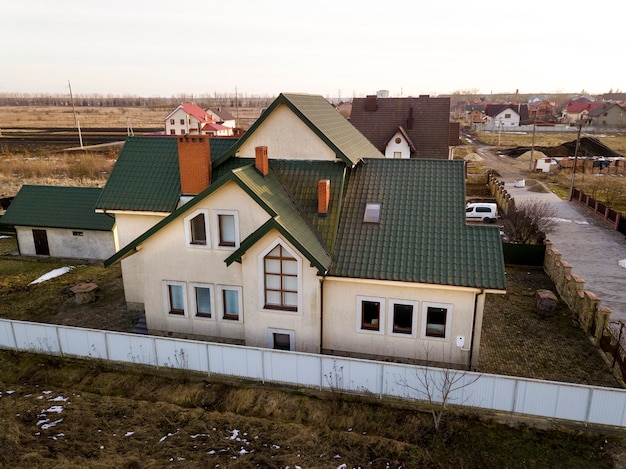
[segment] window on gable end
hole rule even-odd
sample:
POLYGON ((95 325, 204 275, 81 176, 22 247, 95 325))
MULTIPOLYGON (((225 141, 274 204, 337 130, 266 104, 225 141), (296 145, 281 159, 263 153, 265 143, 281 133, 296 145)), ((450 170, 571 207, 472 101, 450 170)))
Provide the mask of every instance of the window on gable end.
POLYGON ((299 293, 298 289, 299 285, 299 273, 298 260, 281 244, 277 244, 274 248, 265 255, 263 259, 264 289, 264 308, 288 311, 298 311, 299 293))
POLYGON ((239 247, 239 225, 238 212, 230 210, 214 210, 213 214, 214 228, 214 239, 216 239, 215 243, 218 248, 231 250, 239 247))
POLYGON ((191 244, 197 244, 206 245, 207 241, 205 216, 202 212, 191 219, 190 223, 191 233, 191 244))
POLYGON ((191 247, 198 247, 203 248, 210 247, 210 243, 208 217, 208 209, 199 209, 192 213, 184 219, 187 245, 191 247))

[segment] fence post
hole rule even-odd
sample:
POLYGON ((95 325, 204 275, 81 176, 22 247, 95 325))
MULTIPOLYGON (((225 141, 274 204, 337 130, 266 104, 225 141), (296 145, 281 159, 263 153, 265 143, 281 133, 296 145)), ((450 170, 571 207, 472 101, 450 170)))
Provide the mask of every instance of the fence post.
POLYGON ((624 323, 620 322, 620 330, 616 346, 616 349, 614 353, 614 357, 612 365, 612 369, 615 366, 620 347, 622 334, 624 326, 624 323))

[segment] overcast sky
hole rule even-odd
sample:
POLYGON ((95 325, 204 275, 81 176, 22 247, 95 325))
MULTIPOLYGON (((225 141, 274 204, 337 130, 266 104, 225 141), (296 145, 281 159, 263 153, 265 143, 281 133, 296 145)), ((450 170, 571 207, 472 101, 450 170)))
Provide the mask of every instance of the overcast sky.
POLYGON ((3 0, 0 9, 0 93, 68 93, 68 80, 75 94, 162 96, 221 94, 276 95, 281 92, 300 92, 343 97, 363 96, 384 89, 394 96, 439 95, 461 90, 477 90, 482 94, 519 91, 525 93, 626 91, 626 35, 623 31, 626 2, 602 0, 582 3, 550 0, 420 1, 294 0, 178 1, 150 0, 3 0))

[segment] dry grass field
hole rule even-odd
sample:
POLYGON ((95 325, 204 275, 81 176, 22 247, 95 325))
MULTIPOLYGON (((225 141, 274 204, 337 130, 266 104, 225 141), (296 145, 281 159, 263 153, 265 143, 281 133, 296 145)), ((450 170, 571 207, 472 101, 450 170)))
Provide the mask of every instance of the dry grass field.
MULTIPOLYGON (((76 129, 74 112, 70 106, 41 106, 35 107, 13 106, 0 106, 0 198, 15 196, 23 184, 103 187, 121 149, 121 144, 98 147, 85 146, 84 150, 78 149, 80 140, 76 129), (33 143, 28 144, 28 135, 41 135, 42 129, 55 137, 63 136, 63 142, 71 141, 70 150, 67 143, 59 144, 49 143, 41 144, 33 138, 33 143), (47 130, 65 128, 63 132, 47 130), (13 142, 19 138, 19 146, 13 142)), ((91 128, 119 129, 119 142, 126 138, 128 128, 158 130, 164 128, 164 119, 173 108, 157 107, 76 107, 76 116, 84 136, 88 136, 91 128)), ((225 109, 239 119, 239 125, 247 130, 261 112, 259 108, 225 109)))

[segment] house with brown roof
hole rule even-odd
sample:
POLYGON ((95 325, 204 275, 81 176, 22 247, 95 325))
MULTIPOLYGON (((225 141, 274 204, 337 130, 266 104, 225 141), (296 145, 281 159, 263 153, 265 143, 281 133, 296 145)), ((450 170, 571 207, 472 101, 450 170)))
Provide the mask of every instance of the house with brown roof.
POLYGON ((182 136, 175 138, 129 137, 98 203, 99 209, 134 218, 149 217, 157 222, 142 231, 139 225, 122 220, 118 230, 128 230, 121 249, 104 264, 121 263, 128 306, 144 310, 149 333, 286 350, 413 362, 445 363, 459 368, 477 365, 485 295, 505 292, 504 264, 498 227, 465 224, 464 162, 427 159, 387 159, 322 96, 282 93, 242 137, 219 157, 212 157, 212 142, 203 136, 182 136), (153 156, 159 145, 158 159, 153 156))
POLYGON ((555 122, 556 118, 555 119, 554 105, 551 103, 543 99, 538 98, 529 101, 528 106, 529 118, 531 122, 550 123, 555 122))
POLYGON ((622 128, 626 127, 626 108, 616 103, 602 103, 604 104, 588 112, 587 116, 591 125, 603 127, 622 128))
POLYGON ((398 159, 415 158, 449 159, 451 156, 450 143, 458 140, 458 127, 452 126, 452 132, 457 131, 456 135, 451 136, 450 113, 450 97, 431 97, 423 94, 418 97, 394 98, 383 98, 369 94, 366 98, 353 98, 350 121, 385 157, 398 159))

